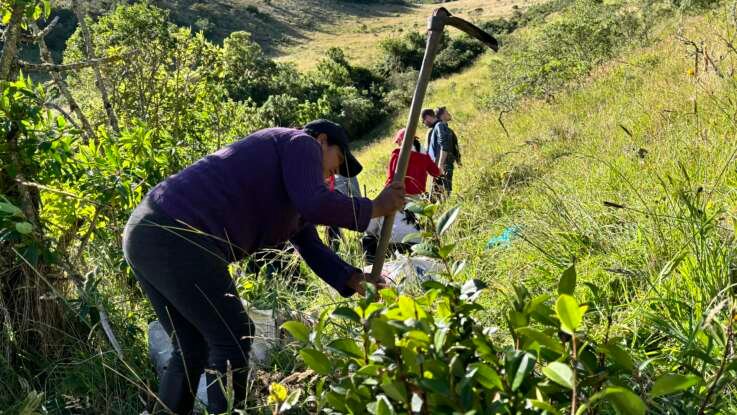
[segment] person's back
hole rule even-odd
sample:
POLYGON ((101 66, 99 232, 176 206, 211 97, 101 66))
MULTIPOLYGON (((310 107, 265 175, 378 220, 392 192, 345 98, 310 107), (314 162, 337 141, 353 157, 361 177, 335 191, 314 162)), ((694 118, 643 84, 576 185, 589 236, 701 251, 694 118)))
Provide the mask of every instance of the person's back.
MULTIPOLYGON (((440 175, 440 170, 428 155, 420 152, 412 151, 410 157, 405 178, 406 195, 420 195, 425 193, 427 181, 429 175, 436 177, 440 175)), ((398 161, 400 149, 395 149, 392 154, 388 168, 386 184, 387 185, 393 182, 398 161)))
POLYGON ((434 111, 439 121, 434 125, 431 135, 428 152, 430 156, 440 169, 442 176, 434 182, 433 198, 436 199, 447 197, 451 194, 454 170, 454 164, 460 165, 460 150, 457 136, 449 127, 448 122, 452 120, 452 117, 445 107, 441 107, 434 111))
POLYGON ((336 174, 334 177, 334 182, 335 190, 347 196, 352 197, 361 197, 361 193, 359 184, 356 176, 352 177, 346 177, 336 174))
MULTIPOLYGON (((438 167, 428 155, 419 151, 420 149, 419 141, 415 138, 413 143, 414 149, 410 154, 407 170, 405 177, 405 191, 407 195, 419 195, 425 193, 426 186, 428 175, 435 177, 440 176, 440 171, 438 167)), ((400 151, 400 147, 393 150, 388 167, 386 185, 390 184, 394 179, 400 151)), ((395 143, 400 146, 404 139, 404 135, 405 129, 400 129, 395 136, 395 143)))
POLYGON ((261 248, 274 246, 291 238, 300 228, 300 219, 320 225, 327 212, 321 210, 320 201, 328 200, 344 207, 333 210, 331 214, 340 216, 340 225, 349 228, 357 228, 356 217, 359 223, 366 224, 370 218, 370 201, 366 199, 351 199, 335 196, 325 196, 329 191, 322 181, 320 167, 316 165, 307 166, 302 162, 306 154, 320 152, 319 143, 301 130, 282 128, 272 128, 257 132, 206 157, 156 186, 150 193, 151 200, 166 213, 185 224, 216 237, 223 252, 232 260, 239 259, 261 248), (285 177, 290 177, 288 185, 285 177))

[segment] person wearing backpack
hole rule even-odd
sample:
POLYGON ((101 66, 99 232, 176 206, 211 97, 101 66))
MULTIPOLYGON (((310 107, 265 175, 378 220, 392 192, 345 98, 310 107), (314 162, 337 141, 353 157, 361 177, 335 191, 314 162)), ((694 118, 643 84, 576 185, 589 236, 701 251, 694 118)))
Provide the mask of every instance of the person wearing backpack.
POLYGON ((447 197, 451 195, 454 169, 455 163, 462 167, 459 144, 457 136, 453 130, 449 127, 448 123, 452 120, 452 116, 445 107, 439 107, 434 113, 436 121, 433 125, 428 141, 428 154, 438 166, 441 172, 441 176, 434 181, 433 193, 434 198, 447 197))

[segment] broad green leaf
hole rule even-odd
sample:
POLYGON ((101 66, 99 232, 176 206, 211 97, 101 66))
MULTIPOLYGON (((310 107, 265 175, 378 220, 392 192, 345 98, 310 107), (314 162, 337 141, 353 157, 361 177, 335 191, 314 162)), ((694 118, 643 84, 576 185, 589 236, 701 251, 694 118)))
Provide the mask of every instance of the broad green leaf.
POLYGON ((573 372, 570 367, 563 363, 559 362, 552 362, 545 367, 542 371, 544 375, 554 382, 569 389, 573 389, 573 372))
POLYGON ((296 406, 298 404, 301 393, 301 389, 296 389, 290 393, 286 399, 282 404, 280 408, 280 412, 285 412, 296 406))
POLYGON ((405 210, 407 210, 413 213, 422 215, 424 212, 425 206, 419 203, 414 202, 410 202, 412 203, 408 203, 405 207, 405 210))
POLYGON ((387 322, 382 319, 375 319, 371 321, 371 333, 374 338, 380 343, 384 346, 389 347, 393 347, 395 343, 395 329, 390 326, 387 322))
POLYGON ((290 335, 299 341, 306 343, 309 343, 309 330, 303 323, 296 321, 287 321, 281 325, 281 328, 285 330, 290 333, 290 335))
POLYGON ((327 347, 332 350, 346 355, 351 357, 364 358, 363 353, 355 341, 350 339, 344 338, 335 340, 328 344, 327 347))
POLYGON ((622 415, 644 415, 646 411, 646 406, 639 396, 625 388, 619 387, 610 387, 605 390, 605 397, 614 407, 617 412, 622 415))
MULTIPOLYGON (((331 406, 335 409, 341 412, 347 413, 348 412, 346 404, 345 394, 339 394, 333 391, 329 391, 326 395, 326 399, 331 406)), ((368 404, 369 406, 376 403, 374 402, 368 404)))
POLYGON ((456 245, 457 244, 453 243, 452 244, 441 246, 437 251, 439 256, 444 259, 448 258, 449 254, 452 252, 456 245))
POLYGON ((429 346, 431 340, 428 334, 423 331, 417 330, 411 330, 405 334, 405 338, 407 338, 412 339, 421 343, 425 345, 429 346))
POLYGON ((423 243, 416 244, 412 246, 412 250, 416 255, 429 257, 432 258, 438 258, 439 256, 435 249, 435 248, 432 244, 423 242, 423 243))
POLYGON ((436 352, 441 353, 443 352, 443 348, 447 337, 448 330, 445 328, 440 328, 435 332, 434 337, 434 343, 433 341, 436 351, 436 352))
POLYGON ((306 365, 317 373, 321 375, 327 375, 332 373, 332 366, 329 360, 326 355, 321 352, 317 350, 311 349, 302 349, 299 353, 306 365))
POLYGON ((451 226, 457 218, 461 207, 457 206, 447 211, 439 218, 436 226, 436 230, 439 235, 444 234, 451 226))
POLYGON ((438 205, 434 204, 429 204, 425 206, 423 210, 422 215, 426 217, 433 217, 437 211, 438 205))
POLYGON ((403 369, 406 373, 411 374, 418 375, 422 375, 421 367, 417 352, 413 348, 407 347, 401 347, 401 355, 402 363, 404 367, 403 369))
POLYGON ((378 376, 379 372, 380 372, 381 366, 373 364, 369 364, 360 368, 356 373, 356 374, 360 376, 373 377, 378 376))
POLYGON ((561 275, 558 287, 558 293, 561 294, 573 295, 575 289, 576 281, 576 274, 575 265, 571 265, 561 275))
POLYGON ((474 363, 468 366, 471 370, 475 370, 474 379, 485 388, 492 390, 503 390, 503 384, 501 379, 496 371, 489 366, 483 363, 474 363))
POLYGON ((378 395, 376 403, 377 403, 376 408, 376 415, 394 415, 395 413, 394 409, 391 403, 388 398, 384 395, 378 395))
POLYGON ((421 232, 411 232, 403 237, 402 239, 402 243, 411 243, 421 239, 422 235, 421 232))
POLYGON ((379 303, 370 303, 366 308, 364 312, 364 318, 368 319, 376 312, 382 309, 383 308, 383 304, 379 303))
POLYGON ((430 391, 444 396, 450 394, 450 387, 448 383, 445 379, 434 379, 424 378, 420 380, 420 386, 430 391))
POLYGON ((528 314, 537 311, 539 307, 545 303, 550 297, 550 296, 546 294, 541 295, 537 296, 529 301, 524 307, 524 312, 528 314))
POLYGON ((654 398, 660 396, 681 392, 699 383, 701 379, 697 376, 691 375, 683 375, 671 373, 672 374, 665 374, 656 380, 649 394, 654 398))
POLYGON ((332 316, 349 320, 358 323, 362 322, 360 316, 352 309, 348 307, 338 307, 333 311, 332 316))
POLYGON ((1 202, 0 203, 0 212, 1 212, 16 216, 22 216, 22 212, 21 209, 14 205, 9 203, 1 202))
POLYGON ((581 324, 584 314, 587 309, 587 306, 579 306, 575 298, 569 295, 561 294, 556 302, 556 314, 560 320, 561 324, 561 328, 565 333, 574 334, 581 324))
POLYGON ((18 222, 15 224, 15 228, 18 233, 25 235, 29 234, 33 231, 33 227, 31 223, 27 222, 23 221, 25 222, 18 222))
POLYGON ((599 349, 609 358, 616 364, 621 367, 628 372, 633 372, 635 365, 634 361, 628 352, 621 348, 620 346, 613 342, 608 343, 608 344, 600 346, 599 349))
POLYGON ((508 315, 508 320, 511 327, 515 329, 528 326, 529 322, 527 316, 524 314, 510 308, 508 315))
POLYGON ((398 296, 397 291, 393 288, 384 288, 379 291, 380 297, 388 304, 394 303, 396 300, 398 296))
POLYGON ((381 385, 382 390, 385 392, 387 396, 399 402, 406 403, 408 399, 406 387, 402 383, 395 380, 386 375, 384 375, 381 385))
POLYGON ((521 327, 516 330, 517 333, 524 337, 528 339, 536 342, 542 346, 544 346, 554 352, 561 354, 564 352, 564 347, 557 339, 550 336, 538 330, 531 327, 521 327))
POLYGON ((534 356, 528 353, 524 353, 521 359, 513 378, 512 386, 512 390, 515 391, 521 386, 527 376, 531 373, 534 368, 536 360, 534 356))
POLYGON ((554 407, 550 404, 546 402, 539 400, 528 400, 529 404, 533 407, 541 410, 553 415, 560 415, 560 412, 554 407))

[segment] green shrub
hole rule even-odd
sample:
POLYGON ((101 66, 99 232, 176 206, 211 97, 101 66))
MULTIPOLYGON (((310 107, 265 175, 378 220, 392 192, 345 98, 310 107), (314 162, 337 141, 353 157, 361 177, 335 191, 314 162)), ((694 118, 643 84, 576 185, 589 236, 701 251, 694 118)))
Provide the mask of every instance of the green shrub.
MULTIPOLYGON (((710 400, 715 389, 726 387, 732 376, 708 378, 701 371, 682 366, 656 363, 667 351, 661 347, 646 350, 632 339, 619 338, 609 332, 617 299, 590 282, 578 287, 576 269, 572 264, 561 273, 555 297, 545 294, 533 295, 522 285, 516 286, 506 308, 506 327, 487 327, 478 317, 485 310, 477 301, 486 287, 484 283, 470 277, 464 262, 452 260, 454 246, 444 236, 458 216, 458 208, 451 209, 435 220, 436 205, 415 204, 407 206, 424 223, 423 242, 413 247, 414 253, 434 258, 443 264, 441 273, 421 282, 421 289, 398 280, 396 287, 378 290, 368 283, 366 297, 324 311, 312 330, 297 320, 282 325, 301 345, 300 357, 319 377, 307 387, 310 396, 304 401, 310 411, 348 413, 399 414, 422 413, 477 413, 484 414, 613 412, 634 415, 677 406, 690 414, 710 400)), ((729 320, 735 311, 726 312, 720 307, 709 315, 720 316, 717 325, 706 316, 698 324, 704 337, 727 346, 736 338, 729 320), (726 327, 728 334, 708 333, 709 328, 726 327)), ((696 350, 688 355, 695 365, 712 371, 729 363, 729 357, 720 349, 711 358, 696 350)))
POLYGON ((272 85, 271 81, 277 69, 276 63, 265 55, 260 46, 251 39, 250 32, 234 32, 224 40, 222 49, 223 61, 223 78, 230 97, 238 101, 243 101, 250 98, 259 105, 263 104, 269 96, 278 91, 283 92, 277 89, 277 85, 272 85))

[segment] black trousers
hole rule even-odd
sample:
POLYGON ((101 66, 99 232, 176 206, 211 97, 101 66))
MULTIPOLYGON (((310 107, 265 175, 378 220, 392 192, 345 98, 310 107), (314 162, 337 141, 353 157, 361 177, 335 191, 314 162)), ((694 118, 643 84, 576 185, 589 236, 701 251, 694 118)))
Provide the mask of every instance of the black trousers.
POLYGON ((174 351, 159 386, 159 401, 154 409, 154 413, 189 414, 192 409, 200 376, 207 368, 208 398, 208 412, 215 414, 225 412, 228 408, 224 391, 233 388, 235 404, 245 400, 249 351, 254 331, 253 323, 246 314, 228 270, 228 263, 211 238, 191 229, 167 216, 145 199, 130 217, 123 236, 123 251, 129 264, 164 328, 172 339, 174 351), (232 373, 232 385, 226 381, 226 374, 232 373))

